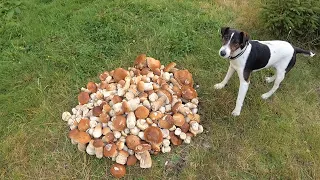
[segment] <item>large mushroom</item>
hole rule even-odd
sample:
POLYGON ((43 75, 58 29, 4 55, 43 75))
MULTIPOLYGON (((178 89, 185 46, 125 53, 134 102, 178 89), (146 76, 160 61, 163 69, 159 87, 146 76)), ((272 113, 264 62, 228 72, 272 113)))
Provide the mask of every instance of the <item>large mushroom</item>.
POLYGON ((127 75, 129 75, 129 72, 122 68, 118 68, 116 69, 115 69, 113 73, 113 77, 115 81, 115 82, 119 82, 120 80, 124 80, 127 75))
POLYGON ((125 173, 126 175, 126 170, 125 166, 117 163, 115 164, 113 164, 110 169, 111 174, 116 178, 120 178, 124 177, 125 173))
POLYGON ((146 54, 142 54, 138 56, 137 55, 135 62, 134 61, 134 66, 138 69, 144 69, 142 68, 146 67, 146 62, 147 64, 146 59, 146 54))
POLYGON ((193 85, 193 81, 192 74, 187 70, 179 70, 175 72, 174 73, 174 77, 182 87, 184 85, 192 87, 193 85))
POLYGON ((126 138, 126 144, 128 148, 134 150, 134 149, 137 145, 141 144, 140 138, 138 136, 134 135, 128 135, 126 138))
POLYGON ((152 148, 155 152, 159 152, 160 150, 160 146, 163 140, 163 136, 162 131, 157 127, 151 126, 147 128, 144 132, 144 136, 145 140, 151 144, 152 148))
POLYGON ((143 168, 150 168, 152 165, 152 160, 150 155, 149 150, 151 150, 151 148, 150 144, 141 144, 137 146, 136 146, 134 150, 135 152, 136 157, 140 162, 140 167, 143 168))
POLYGON ((115 115, 114 121, 113 119, 112 123, 114 130, 119 131, 121 131, 125 129, 126 127, 126 118, 124 116, 120 115, 116 116, 115 115))

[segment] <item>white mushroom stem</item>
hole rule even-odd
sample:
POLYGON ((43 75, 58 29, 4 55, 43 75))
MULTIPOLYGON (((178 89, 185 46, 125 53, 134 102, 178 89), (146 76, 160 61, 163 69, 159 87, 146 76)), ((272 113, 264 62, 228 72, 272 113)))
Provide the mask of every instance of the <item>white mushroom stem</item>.
POLYGON ((135 127, 136 123, 136 117, 134 113, 135 112, 129 112, 127 116, 127 122, 126 120, 127 126, 130 130, 131 129, 135 127))
POLYGON ((174 134, 175 132, 175 135, 179 136, 181 133, 182 132, 180 128, 176 128, 174 134))
POLYGON ((112 107, 116 114, 121 113, 123 112, 122 107, 122 102, 121 102, 114 104, 112 107))
POLYGON ((139 128, 135 126, 134 128, 130 129, 130 133, 134 135, 138 135, 138 134, 140 130, 139 128))
POLYGON ((152 102, 156 101, 158 99, 158 95, 155 93, 153 93, 149 95, 149 100, 152 102))
POLYGON ((151 107, 153 111, 157 111, 160 107, 164 105, 167 99, 167 97, 165 96, 161 96, 161 97, 151 104, 151 107))
POLYGON ((151 107, 151 105, 149 101, 148 100, 144 100, 143 102, 143 106, 147 107, 149 110, 151 107))
POLYGON ((180 136, 180 139, 185 140, 187 136, 186 133, 182 132, 181 132, 179 136, 180 136))
POLYGON ((165 146, 165 147, 170 145, 170 140, 166 139, 164 139, 163 142, 163 146, 165 146))
POLYGON ((125 79, 125 85, 121 88, 118 89, 118 93, 117 93, 119 96, 123 96, 127 91, 129 89, 131 78, 130 76, 126 76, 125 79))
POLYGON ((178 83, 176 79, 172 78, 170 78, 170 82, 175 86, 177 86, 180 90, 182 88, 180 84, 178 83))
POLYGON ((171 131, 175 131, 176 130, 176 126, 174 125, 168 130, 171 131))
POLYGON ((167 147, 163 146, 161 150, 163 153, 167 153, 171 151, 171 147, 169 146, 165 146, 167 147))
POLYGON ((95 150, 96 157, 100 159, 103 157, 103 147, 96 147, 95 150))
POLYGON ((159 109, 160 112, 164 114, 166 111, 165 107, 163 106, 162 105, 159 109))
POLYGON ((90 128, 86 131, 89 135, 93 136, 93 134, 94 128, 90 128))
POLYGON ((197 114, 198 110, 198 108, 195 108, 191 110, 193 114, 197 114))
POLYGON ((86 152, 90 155, 95 155, 96 154, 95 149, 95 147, 93 145, 94 140, 91 140, 86 148, 86 152))
POLYGON ((163 138, 167 138, 169 135, 170 131, 167 129, 161 129, 163 136, 163 138))
POLYGON ((197 105, 194 104, 190 102, 186 103, 185 106, 186 106, 190 109, 197 108, 197 105))
POLYGON ((145 140, 144 136, 144 132, 141 131, 138 133, 138 137, 143 140, 145 140))
POLYGON ((191 100, 191 104, 192 103, 196 105, 200 104, 199 103, 199 99, 198 98, 194 98, 191 100))
POLYGON ((172 107, 169 103, 168 105, 165 105, 165 112, 170 112, 172 107))
POLYGON ((143 131, 147 128, 148 128, 149 125, 147 123, 145 119, 138 119, 137 122, 136 126, 141 130, 143 131))
POLYGON ((128 92, 125 94, 125 98, 128 100, 130 100, 134 98, 135 97, 134 93, 130 92, 128 92))
POLYGON ((121 133, 118 131, 113 131, 114 132, 114 136, 117 140, 118 139, 121 137, 121 133))
POLYGON ((191 140, 191 136, 187 136, 185 140, 184 139, 184 143, 189 144, 190 144, 191 140))
POLYGON ((77 144, 78 146, 78 150, 82 152, 85 152, 86 150, 86 144, 79 143, 77 144))
POLYGON ((162 78, 166 81, 168 82, 170 79, 171 78, 169 73, 167 72, 165 72, 162 74, 162 78))
POLYGON ((127 102, 129 106, 130 111, 135 111, 138 107, 140 103, 140 99, 138 97, 133 99, 132 99, 127 102))

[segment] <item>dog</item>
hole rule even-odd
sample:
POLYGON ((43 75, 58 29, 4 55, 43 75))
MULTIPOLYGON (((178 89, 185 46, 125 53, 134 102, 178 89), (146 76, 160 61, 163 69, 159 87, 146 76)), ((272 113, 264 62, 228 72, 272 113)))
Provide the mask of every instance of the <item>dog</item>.
POLYGON ((315 55, 313 52, 304 50, 294 46, 288 42, 278 40, 268 41, 250 40, 249 35, 245 32, 230 28, 231 27, 221 27, 222 44, 223 44, 219 51, 219 55, 224 58, 229 60, 230 64, 226 75, 222 82, 214 85, 214 89, 222 89, 226 85, 233 74, 237 72, 240 82, 239 90, 235 108, 232 112, 232 116, 239 116, 241 111, 246 94, 249 86, 250 80, 249 80, 251 73, 266 68, 273 67, 276 69, 276 73, 271 77, 266 77, 265 81, 269 83, 274 82, 274 84, 271 90, 261 96, 264 99, 268 99, 279 87, 285 76, 293 67, 296 61, 296 54, 302 53, 303 54, 312 57, 315 55))

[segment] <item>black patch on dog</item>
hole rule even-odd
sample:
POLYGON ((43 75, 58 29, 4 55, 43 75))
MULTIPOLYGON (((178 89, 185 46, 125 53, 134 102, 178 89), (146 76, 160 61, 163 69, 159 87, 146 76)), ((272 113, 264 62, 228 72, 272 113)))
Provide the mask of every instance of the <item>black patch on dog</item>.
MULTIPOLYGON (((249 56, 248 56, 244 70, 244 75, 251 71, 263 68, 264 67, 267 65, 270 58, 271 54, 270 50, 268 46, 260 43, 257 41, 249 41, 252 46, 249 56)), ((248 81, 247 80, 245 76, 244 76, 246 81, 248 81)), ((249 78, 249 76, 247 75, 248 76, 247 78, 249 78)))
POLYGON ((293 56, 285 70, 287 74, 291 69, 292 69, 296 62, 296 55, 294 52, 293 56))

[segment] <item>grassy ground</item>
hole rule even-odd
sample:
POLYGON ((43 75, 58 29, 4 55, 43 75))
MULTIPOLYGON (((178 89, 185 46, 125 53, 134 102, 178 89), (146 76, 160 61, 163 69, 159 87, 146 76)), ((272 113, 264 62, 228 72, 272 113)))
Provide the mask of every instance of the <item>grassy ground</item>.
MULTIPOLYGON (((79 88, 85 85, 90 80, 98 80, 97 74, 105 70, 131 66, 135 57, 142 52, 161 60, 165 64, 175 60, 180 67, 188 68, 194 75, 195 80, 200 86, 201 108, 202 122, 206 130, 189 145, 175 148, 172 153, 159 155, 153 158, 154 165, 151 169, 143 170, 137 166, 128 168, 126 179, 146 180, 151 179, 320 179, 320 163, 320 110, 320 60, 318 56, 311 59, 299 55, 296 66, 285 79, 281 87, 270 100, 264 101, 259 97, 271 88, 272 84, 267 84, 262 80, 273 71, 267 70, 254 74, 241 116, 233 119, 230 114, 234 107, 238 89, 238 81, 236 76, 232 78, 227 88, 217 91, 212 88, 214 84, 222 80, 227 70, 228 62, 218 57, 217 52, 220 46, 219 28, 223 25, 231 25, 241 28, 241 24, 233 21, 236 14, 229 7, 209 1, 130 0, 126 1, 68 0, 25 0, 19 5, 11 4, 10 7, 19 7, 20 11, 13 13, 7 11, 1 14, 0 41, 0 179, 113 179, 106 171, 112 163, 106 159, 100 160, 78 152, 76 146, 72 145, 67 137, 67 126, 61 119, 61 113, 76 105, 76 99, 79 88), (169 160, 168 166, 163 165, 169 160)), ((257 39, 260 34, 252 34, 257 39)))

